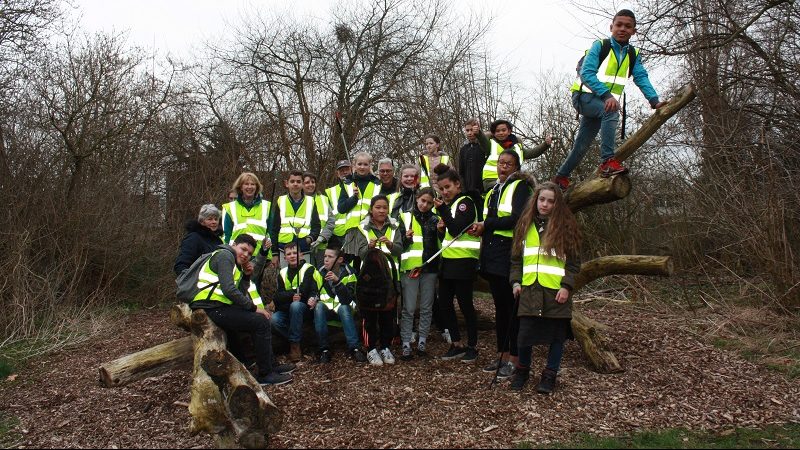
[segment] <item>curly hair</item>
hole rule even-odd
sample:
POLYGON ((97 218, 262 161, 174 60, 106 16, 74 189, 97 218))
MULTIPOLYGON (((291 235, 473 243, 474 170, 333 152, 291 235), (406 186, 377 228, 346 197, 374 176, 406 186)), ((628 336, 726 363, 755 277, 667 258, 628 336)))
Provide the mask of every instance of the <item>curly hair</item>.
POLYGON ((548 219, 548 223, 543 237, 540 238, 540 248, 543 253, 554 253, 558 257, 565 260, 569 257, 576 257, 580 256, 581 234, 576 219, 566 203, 560 188, 552 182, 546 182, 537 185, 515 227, 512 255, 520 258, 524 251, 524 241, 531 226, 537 226, 534 222, 539 213, 537 205, 540 192, 546 190, 554 192, 554 205, 548 219))

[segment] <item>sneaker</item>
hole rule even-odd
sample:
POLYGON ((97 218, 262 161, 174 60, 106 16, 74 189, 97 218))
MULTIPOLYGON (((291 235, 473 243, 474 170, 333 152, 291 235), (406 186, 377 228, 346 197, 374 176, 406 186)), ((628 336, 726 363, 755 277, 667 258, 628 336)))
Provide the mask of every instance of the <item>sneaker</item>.
POLYGON ((490 373, 495 373, 501 365, 501 361, 498 359, 499 360, 494 360, 488 365, 482 369, 483 372, 490 373))
POLYGON ((384 348, 386 349, 381 350, 380 355, 382 359, 384 364, 392 365, 396 363, 394 356, 391 352, 389 348, 384 348))
POLYGON ((367 357, 362 350, 358 348, 353 348, 350 353, 352 358, 358 363, 366 363, 367 361, 367 357))
POLYGON ((511 377, 515 374, 515 369, 514 364, 509 361, 504 363, 497 373, 497 379, 506 379, 511 377))
POLYGON ((420 341, 417 346, 417 356, 421 358, 425 358, 428 356, 426 350, 426 342, 424 341, 420 341))
POLYGON ((537 386, 537 392, 544 394, 549 394, 554 391, 556 386, 556 382, 557 372, 546 368, 542 373, 540 382, 537 386))
POLYGON ((281 374, 274 371, 266 375, 258 377, 257 380, 261 385, 267 385, 276 386, 286 384, 291 382, 293 378, 291 374, 281 374))
POLYGON ((294 364, 292 363, 289 363, 285 364, 273 365, 273 372, 275 372, 279 374, 289 374, 293 373, 296 369, 298 367, 294 364))
POLYGON ((561 188, 562 192, 564 192, 568 189, 570 182, 569 178, 565 176, 560 175, 556 175, 551 181, 556 184, 561 188))
POLYGON ((410 344, 404 344, 402 348, 401 360, 405 361, 409 361, 413 359, 413 354, 412 349, 410 344))
POLYGON ((326 364, 330 363, 332 358, 331 353, 328 349, 325 349, 320 352, 318 360, 319 363, 326 364))
POLYGON ((615 158, 611 157, 600 165, 598 170, 599 174, 603 177, 609 177, 614 175, 618 175, 628 173, 628 169, 623 166, 622 163, 615 158))
POLYGON ((367 354, 367 358, 368 362, 372 365, 378 366, 382 366, 384 363, 380 355, 377 350, 378 349, 373 349, 367 354))
POLYGON ((461 358, 461 362, 466 363, 471 363, 476 361, 478 357, 478 352, 476 351, 478 350, 473 347, 467 347, 464 356, 461 358))
POLYGON ((466 351, 464 347, 458 347, 451 344, 450 348, 444 355, 439 358, 445 360, 450 360, 462 358, 465 355, 466 351))
POLYGON ((452 339, 450 334, 449 329, 446 329, 441 333, 443 341, 449 344, 452 344, 452 339))

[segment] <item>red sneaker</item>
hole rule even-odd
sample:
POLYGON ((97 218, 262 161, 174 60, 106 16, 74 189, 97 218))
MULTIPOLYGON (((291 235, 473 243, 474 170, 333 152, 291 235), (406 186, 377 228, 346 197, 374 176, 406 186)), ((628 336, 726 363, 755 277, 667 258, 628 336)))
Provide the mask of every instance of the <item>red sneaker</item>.
POLYGON ((628 169, 623 166, 621 162, 616 159, 617 158, 612 157, 607 160, 600 165, 598 170, 601 177, 609 177, 615 175, 619 175, 628 173, 628 169))
POLYGON ((551 180, 551 181, 556 184, 561 188, 562 192, 564 192, 568 189, 570 182, 569 178, 565 176, 557 175, 551 180))

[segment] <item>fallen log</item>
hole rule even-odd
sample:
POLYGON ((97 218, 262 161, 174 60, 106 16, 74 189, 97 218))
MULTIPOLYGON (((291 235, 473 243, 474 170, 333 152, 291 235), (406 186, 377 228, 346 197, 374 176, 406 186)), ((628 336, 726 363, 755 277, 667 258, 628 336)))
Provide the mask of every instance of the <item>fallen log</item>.
POLYGON ((587 317, 579 311, 573 311, 573 316, 571 321, 573 333, 593 367, 600 373, 616 373, 623 372, 624 370, 610 348, 608 339, 599 332, 607 327, 587 317))
POLYGON ((160 375, 174 369, 185 369, 191 367, 193 352, 192 338, 188 336, 134 353, 122 357, 102 365, 99 369, 100 382, 107 387, 117 387, 149 377, 160 375))
POLYGON ((219 447, 230 447, 235 440, 244 448, 264 448, 268 441, 269 435, 278 431, 282 423, 282 414, 263 389, 244 366, 226 350, 226 334, 211 321, 203 310, 196 310, 191 314, 192 332, 195 340, 193 381, 189 409, 192 419, 190 430, 193 434, 204 431, 212 435, 219 447))
POLYGON ((672 259, 668 256, 630 255, 614 255, 612 256, 599 257, 581 265, 581 269, 575 280, 574 292, 598 278, 613 275, 644 275, 671 276, 674 270, 672 259))

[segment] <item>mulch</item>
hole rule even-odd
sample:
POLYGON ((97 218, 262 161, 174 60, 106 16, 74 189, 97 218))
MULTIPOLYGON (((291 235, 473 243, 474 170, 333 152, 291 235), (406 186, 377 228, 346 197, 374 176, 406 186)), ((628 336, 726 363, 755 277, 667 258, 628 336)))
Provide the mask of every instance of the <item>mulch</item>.
MULTIPOLYGON (((490 329, 480 332, 478 364, 417 359, 377 368, 353 363, 338 351, 330 365, 302 362, 291 385, 267 388, 268 395, 286 413, 282 430, 272 437, 271 445, 278 448, 315 447, 508 447, 523 442, 542 444, 569 439, 570 433, 585 432, 600 435, 617 435, 643 429, 682 427, 695 430, 721 431, 733 427, 755 427, 800 421, 800 380, 792 380, 700 340, 687 329, 689 318, 628 305, 610 305, 583 309, 591 317, 613 327, 608 334, 626 372, 607 376, 592 372, 577 343, 568 343, 556 393, 550 396, 538 395, 534 389, 546 355, 541 347, 535 350, 532 380, 522 393, 509 392, 507 382, 489 389, 491 375, 480 371, 494 355, 494 333, 490 329)), ((190 373, 177 370, 116 389, 99 386, 97 367, 104 362, 184 335, 169 322, 166 311, 154 310, 132 313, 91 343, 34 360, 19 371, 13 381, 0 381, 0 414, 19 418, 15 432, 18 448, 211 448, 210 437, 188 435, 190 373)), ((432 335, 428 348, 432 355, 444 353, 447 345, 432 335)), ((491 301, 481 300, 477 307, 484 317, 493 316, 491 301)))

